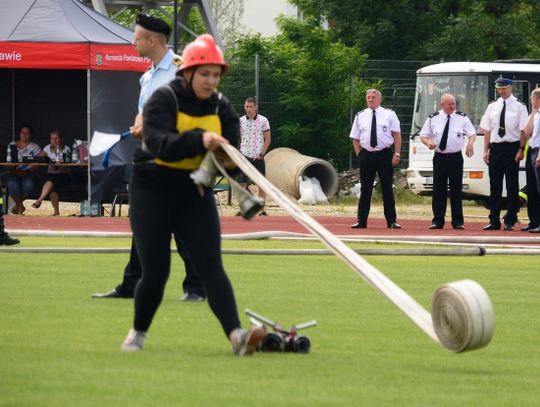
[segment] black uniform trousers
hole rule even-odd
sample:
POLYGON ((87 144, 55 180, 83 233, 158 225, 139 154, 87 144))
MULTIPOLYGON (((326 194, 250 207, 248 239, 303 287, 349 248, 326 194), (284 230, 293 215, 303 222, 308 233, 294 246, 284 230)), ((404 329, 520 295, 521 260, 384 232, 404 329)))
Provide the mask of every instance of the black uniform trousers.
POLYGON ((515 157, 519 149, 520 141, 516 142, 490 143, 489 163, 488 168, 490 180, 490 213, 489 215, 490 223, 494 225, 500 225, 500 214, 503 202, 502 196, 503 184, 503 179, 506 179, 507 203, 507 211, 504 217, 504 223, 513 226, 517 221, 517 215, 520 206, 519 199, 519 163, 515 163, 515 157))
MULTIPOLYGON (((6 236, 4 220, 3 215, 3 204, 4 203, 0 202, 0 236, 6 236)), ((0 186, 1 188, 1 184, 0 186)))
MULTIPOLYGON (((142 269, 138 253, 135 245, 135 241, 132 239, 130 258, 124 270, 123 279, 122 283, 116 287, 116 291, 123 297, 134 297, 135 287, 142 275, 142 269)), ((186 293, 193 293, 202 297, 206 297, 202 284, 194 268, 193 263, 188 254, 184 249, 175 235, 175 240, 178 253, 184 262, 186 275, 183 281, 183 291, 186 293)))
POLYGON ((433 189, 432 204, 433 218, 432 223, 438 225, 443 226, 445 222, 445 217, 447 206, 447 199, 448 197, 447 190, 449 187, 450 197, 452 226, 463 225, 464 221, 462 205, 462 192, 463 164, 464 162, 462 152, 458 152, 448 154, 436 152, 433 159, 433 189))
MULTIPOLYGON (((5 227, 3 215, 4 215, 3 200, 3 198, 0 194, 0 236, 4 236, 7 235, 5 231, 5 227)), ((2 186, 1 179, 0 182, 0 193, 1 195, 2 186)))
POLYGON ((162 300, 166 283, 170 272, 170 246, 171 234, 175 234, 182 245, 189 254, 194 266, 204 286, 210 308, 219 320, 226 335, 240 326, 236 303, 232 287, 223 267, 221 257, 221 236, 219 218, 212 191, 206 188, 202 197, 189 175, 190 171, 173 170, 149 164, 135 166, 130 186, 130 221, 142 267, 142 277, 136 286, 134 306, 135 310, 134 329, 141 331, 147 331, 162 300))
POLYGON ((540 195, 538 187, 540 183, 537 179, 535 171, 535 164, 532 159, 536 156, 534 150, 529 147, 526 159, 526 173, 527 195, 527 210, 529 221, 529 227, 534 228, 540 226, 540 195))
POLYGON ((367 225, 367 221, 370 210, 373 187, 376 173, 378 175, 381 184, 383 200, 384 213, 387 223, 395 223, 397 218, 395 206, 395 201, 392 188, 393 180, 392 152, 390 147, 379 151, 373 152, 362 149, 358 157, 359 161, 360 172, 361 192, 358 207, 357 218, 359 223, 367 225))

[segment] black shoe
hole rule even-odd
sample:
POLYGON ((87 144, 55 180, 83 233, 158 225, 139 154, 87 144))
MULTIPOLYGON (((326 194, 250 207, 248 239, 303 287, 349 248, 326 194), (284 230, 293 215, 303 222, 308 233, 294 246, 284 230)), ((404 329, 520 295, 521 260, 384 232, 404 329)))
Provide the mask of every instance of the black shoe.
POLYGON ((514 230, 514 229, 513 225, 509 224, 505 224, 504 226, 504 230, 506 231, 510 231, 514 230))
POLYGON ((267 212, 263 210, 263 212, 262 210, 259 214, 259 216, 268 216, 267 212))
POLYGON ((453 229, 459 230, 461 230, 465 229, 464 225, 462 224, 457 224, 459 225, 455 225, 454 224, 453 229))
POLYGON ((436 223, 432 224, 429 228, 430 229, 443 229, 443 225, 435 224, 436 223))
POLYGON ((93 293, 91 297, 92 298, 104 299, 105 298, 129 298, 131 297, 126 297, 121 295, 116 289, 114 289, 110 291, 105 293, 93 293))
POLYGON ((501 225, 499 224, 497 224, 489 223, 487 226, 483 227, 483 230, 499 230, 501 229, 501 225))
POLYGON ((532 233, 540 233, 540 226, 537 226, 539 227, 529 229, 529 231, 527 232, 532 233))
POLYGON ((358 222, 356 223, 352 225, 351 224, 351 228, 355 229, 356 228, 367 228, 367 223, 362 222, 358 222))
POLYGON ((538 226, 534 226, 529 224, 529 225, 526 226, 521 228, 520 230, 524 232, 527 232, 531 230, 532 229, 536 228, 538 226))
POLYGON ((7 245, 7 246, 11 245, 15 245, 20 243, 20 240, 18 239, 12 238, 7 234, 2 235, 4 236, 0 236, 0 245, 7 245))
POLYGON ((387 224, 387 228, 394 229, 401 229, 402 227, 401 225, 395 222, 392 222, 387 224))
POLYGON ((205 297, 199 295, 195 293, 190 293, 186 292, 180 299, 180 301, 185 302, 201 302, 205 300, 205 297))

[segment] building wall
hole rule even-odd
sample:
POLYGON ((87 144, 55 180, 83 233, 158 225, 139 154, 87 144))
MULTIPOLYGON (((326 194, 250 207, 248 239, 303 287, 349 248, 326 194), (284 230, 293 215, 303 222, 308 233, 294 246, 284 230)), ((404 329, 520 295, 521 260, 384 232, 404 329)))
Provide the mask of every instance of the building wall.
POLYGON ((261 33, 263 37, 268 37, 277 34, 277 27, 275 22, 275 18, 282 14, 289 17, 292 17, 297 15, 296 7, 288 3, 288 0, 244 0, 244 15, 242 19, 243 31, 255 33, 261 33))

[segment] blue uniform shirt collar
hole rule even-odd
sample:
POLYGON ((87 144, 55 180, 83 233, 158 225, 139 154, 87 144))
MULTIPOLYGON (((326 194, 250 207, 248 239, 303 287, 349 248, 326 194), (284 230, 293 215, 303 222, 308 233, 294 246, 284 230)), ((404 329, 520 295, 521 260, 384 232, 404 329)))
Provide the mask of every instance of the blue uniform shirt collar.
POLYGON ((157 66, 152 65, 152 69, 155 70, 163 69, 164 70, 168 70, 169 67, 175 55, 172 50, 168 50, 168 51, 161 60, 157 66))

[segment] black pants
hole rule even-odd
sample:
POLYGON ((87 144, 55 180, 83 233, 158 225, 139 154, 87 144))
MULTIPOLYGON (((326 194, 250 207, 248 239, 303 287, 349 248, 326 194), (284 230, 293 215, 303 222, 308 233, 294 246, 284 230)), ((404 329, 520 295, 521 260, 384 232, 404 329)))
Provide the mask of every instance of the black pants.
POLYGON ((447 206, 447 185, 450 191, 451 217, 453 226, 462 225, 464 222, 462 202, 463 157, 461 152, 446 154, 436 152, 433 159, 433 192, 432 203, 433 219, 431 223, 443 226, 445 222, 445 217, 447 206))
MULTIPOLYGON (((130 258, 124 270, 123 281, 116 287, 116 291, 123 297, 134 297, 135 287, 142 275, 142 269, 138 253, 135 245, 135 241, 132 239, 130 258)), ((188 254, 184 249, 175 234, 175 240, 178 253, 184 262, 186 275, 183 281, 183 291, 186 293, 193 293, 202 297, 206 297, 202 283, 194 268, 193 263, 188 254)))
POLYGON ((529 225, 533 228, 540 226, 540 195, 538 191, 537 184, 537 179, 535 173, 534 164, 531 159, 532 152, 529 147, 526 160, 526 172, 527 194, 527 210, 529 221, 529 225))
POLYGON ((359 223, 367 224, 367 220, 369 215, 374 182, 376 173, 378 175, 381 184, 382 190, 384 213, 387 223, 392 223, 396 222, 397 218, 395 207, 395 203, 392 186, 393 180, 392 151, 388 148, 377 152, 370 152, 364 149, 361 150, 358 158, 359 160, 360 171, 361 193, 359 201, 357 217, 359 223))
POLYGON ((221 257, 221 240, 219 219, 212 190, 205 189, 202 198, 186 171, 177 171, 150 165, 135 167, 130 185, 130 220, 142 267, 142 277, 136 287, 134 305, 135 309, 134 328, 141 331, 147 331, 162 300, 165 286, 170 273, 170 239, 173 232, 189 254, 195 269, 203 283, 210 307, 220 322, 226 335, 240 326, 236 303, 232 287, 223 267, 221 257))
MULTIPOLYGON (((246 159, 263 175, 265 175, 265 163, 264 159, 257 159, 251 158, 246 156, 246 159)), ((240 171, 236 177, 237 182, 241 184, 248 184, 250 181, 249 177, 242 172, 240 171)))
MULTIPOLYGON (((5 227, 3 215, 4 214, 3 209, 3 203, 0 203, 0 236, 6 236, 7 234, 5 231, 5 227)), ((1 188, 1 184, 0 186, 1 188)))
POLYGON ((506 181, 507 201, 507 211, 504 220, 504 224, 514 225, 517 221, 517 215, 520 206, 519 199, 519 163, 515 163, 515 157, 519 149, 519 142, 508 143, 504 142, 502 143, 491 143, 490 148, 489 163, 488 167, 490 180, 490 211, 489 218, 491 224, 500 225, 500 214, 503 201, 502 197, 503 183, 503 177, 506 181))

